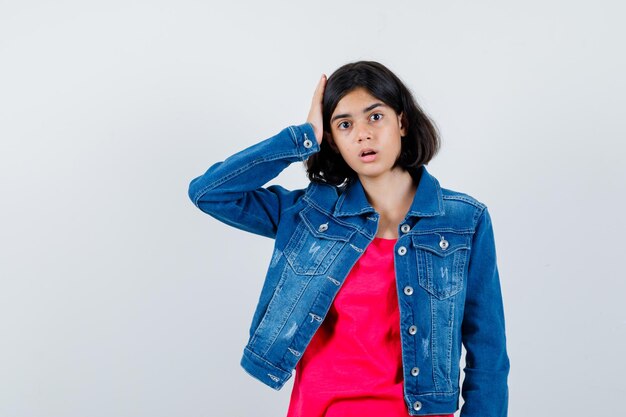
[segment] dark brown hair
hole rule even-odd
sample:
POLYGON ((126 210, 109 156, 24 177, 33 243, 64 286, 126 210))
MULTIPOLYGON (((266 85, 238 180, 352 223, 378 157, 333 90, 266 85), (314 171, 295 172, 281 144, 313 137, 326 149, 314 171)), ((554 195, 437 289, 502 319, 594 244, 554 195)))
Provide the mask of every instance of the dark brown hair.
POLYGON ((357 176, 356 172, 351 169, 338 152, 333 149, 330 143, 332 139, 331 135, 330 118, 340 100, 347 94, 358 88, 365 88, 370 94, 395 110, 396 114, 404 113, 403 121, 408 128, 406 136, 402 137, 400 154, 393 167, 400 166, 406 170, 411 167, 419 167, 428 163, 438 152, 440 145, 439 135, 435 124, 418 105, 410 91, 397 76, 382 64, 372 61, 359 61, 344 65, 336 70, 328 79, 325 90, 322 104, 323 108, 324 139, 322 142, 320 151, 310 156, 305 162, 308 179, 313 181, 338 185, 357 176))

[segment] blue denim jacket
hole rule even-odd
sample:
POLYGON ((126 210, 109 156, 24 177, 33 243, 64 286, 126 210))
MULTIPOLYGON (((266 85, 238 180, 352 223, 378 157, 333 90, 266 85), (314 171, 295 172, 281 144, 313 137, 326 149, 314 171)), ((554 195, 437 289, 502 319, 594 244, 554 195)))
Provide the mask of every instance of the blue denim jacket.
MULTIPOLYGON (((345 278, 376 234, 380 216, 369 203, 360 182, 356 179, 341 187, 311 182, 306 189, 288 190, 278 185, 262 187, 292 163, 305 160, 320 149, 310 123, 286 128, 277 134, 212 165, 204 174, 192 180, 189 187, 189 197, 200 210, 233 227, 275 239, 275 245, 241 362, 246 372, 278 391, 291 376, 296 364, 323 320, 345 278)), ((492 224, 486 206, 469 195, 440 187, 439 182, 423 166, 416 169, 420 181, 410 209, 399 226, 394 257, 400 317, 405 402, 410 415, 447 414, 458 409, 460 391, 465 402, 461 411, 463 417, 507 416, 509 359, 506 351, 505 324, 492 224), (461 349, 462 343, 467 351, 464 382, 459 390, 461 349)))

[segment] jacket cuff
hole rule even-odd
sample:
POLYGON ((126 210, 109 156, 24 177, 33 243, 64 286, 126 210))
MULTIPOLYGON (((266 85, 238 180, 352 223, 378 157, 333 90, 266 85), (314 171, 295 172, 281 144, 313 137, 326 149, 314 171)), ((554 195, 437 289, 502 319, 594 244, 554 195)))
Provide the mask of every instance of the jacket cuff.
POLYGON ((297 147, 299 156, 303 160, 307 159, 311 155, 319 151, 320 147, 315 136, 312 125, 308 122, 303 124, 289 126, 289 130, 292 138, 297 147))

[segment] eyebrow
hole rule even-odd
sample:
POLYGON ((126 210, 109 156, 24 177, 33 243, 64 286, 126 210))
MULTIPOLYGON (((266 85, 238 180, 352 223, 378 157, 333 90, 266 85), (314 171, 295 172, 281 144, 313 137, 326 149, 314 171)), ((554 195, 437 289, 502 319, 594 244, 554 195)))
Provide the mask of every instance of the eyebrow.
MULTIPOLYGON (((363 110, 363 113, 367 113, 375 108, 382 106, 384 106, 384 103, 378 102, 369 106, 363 110)), ((342 118, 351 117, 351 115, 346 113, 347 114, 340 114, 335 116, 331 119, 331 123, 338 119, 342 118)))

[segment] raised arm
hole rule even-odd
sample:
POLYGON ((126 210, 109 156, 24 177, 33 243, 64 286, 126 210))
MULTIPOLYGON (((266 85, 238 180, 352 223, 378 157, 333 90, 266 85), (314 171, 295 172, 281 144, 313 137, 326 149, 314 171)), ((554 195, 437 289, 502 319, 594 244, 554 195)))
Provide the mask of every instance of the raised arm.
POLYGON ((305 160, 311 154, 320 150, 310 124, 287 127, 276 135, 236 153, 225 160, 214 164, 202 175, 192 180, 189 186, 189 197, 200 210, 227 224, 246 231, 273 238, 276 234, 281 212, 295 203, 303 190, 289 191, 278 184, 263 188, 265 184, 274 178, 293 162, 305 160))
POLYGON ((215 163, 202 175, 191 180, 188 193, 191 200, 200 210, 229 225, 250 232, 272 238, 276 236, 277 229, 282 211, 292 206, 305 190, 290 191, 278 185, 262 187, 293 162, 306 160, 311 154, 319 151, 322 138, 322 125, 321 106, 326 77, 322 76, 316 88, 306 124, 287 127, 276 135, 264 140, 234 154, 223 161, 215 163))
POLYGON ((469 267, 464 317, 462 325, 462 337, 466 352, 465 378, 462 387, 464 403, 460 413, 461 417, 507 417, 508 401, 508 387, 507 380, 510 366, 506 348, 505 323, 502 297, 497 264, 494 236, 491 218, 486 207, 479 218, 472 244, 472 253, 469 267))

